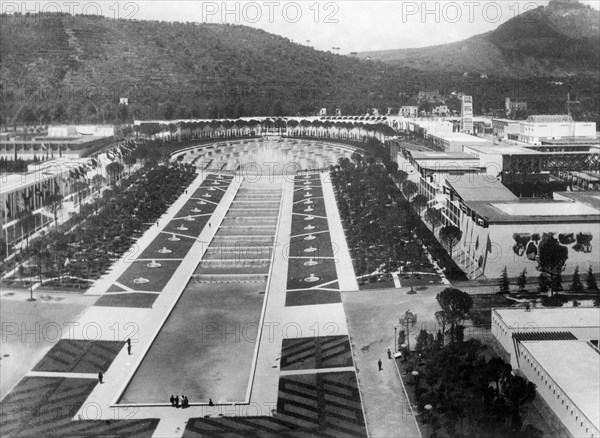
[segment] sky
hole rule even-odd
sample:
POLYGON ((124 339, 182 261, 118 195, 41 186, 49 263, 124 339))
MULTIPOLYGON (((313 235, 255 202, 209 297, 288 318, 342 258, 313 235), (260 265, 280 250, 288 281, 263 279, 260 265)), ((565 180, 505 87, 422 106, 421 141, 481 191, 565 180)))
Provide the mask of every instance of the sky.
MULTIPOLYGON (((297 1, 274 0, 256 1, 148 1, 90 1, 84 0, 44 1, 9 1, 1 0, 2 12, 20 11, 58 11, 76 13, 99 14, 115 18, 129 18, 141 20, 149 20, 240 24, 254 27, 283 36, 297 43, 311 46, 319 50, 331 51, 342 54, 365 51, 423 47, 459 41, 474 35, 493 30, 504 22, 529 9, 548 4, 548 0, 524 1, 513 0, 417 1, 408 0, 334 1, 301 0, 297 1)), ((580 2, 600 10, 600 0, 581 0, 580 2)))

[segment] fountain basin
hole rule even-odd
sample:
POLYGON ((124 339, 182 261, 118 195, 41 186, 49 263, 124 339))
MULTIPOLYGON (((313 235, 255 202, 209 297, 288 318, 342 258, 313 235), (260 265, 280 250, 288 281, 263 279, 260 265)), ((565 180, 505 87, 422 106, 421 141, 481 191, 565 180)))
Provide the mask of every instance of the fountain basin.
POLYGON ((132 281, 136 284, 144 284, 149 283, 150 280, 147 279, 142 277, 139 277, 135 279, 132 281))
POLYGON ((315 276, 312 272, 310 275, 310 276, 304 279, 305 282, 312 283, 317 281, 321 279, 320 278, 315 276))

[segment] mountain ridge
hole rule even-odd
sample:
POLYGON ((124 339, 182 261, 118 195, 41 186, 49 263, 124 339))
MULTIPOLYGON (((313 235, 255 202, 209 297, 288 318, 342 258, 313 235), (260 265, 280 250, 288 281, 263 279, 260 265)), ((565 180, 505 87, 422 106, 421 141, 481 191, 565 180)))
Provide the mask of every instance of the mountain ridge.
POLYGON ((541 6, 523 13, 498 26, 495 30, 457 42, 415 49, 404 49, 363 52, 358 53, 358 58, 378 60, 400 66, 410 65, 417 70, 444 69, 454 72, 489 74, 502 77, 560 76, 584 75, 600 76, 600 56, 597 49, 600 45, 600 11, 575 1, 553 0, 546 7, 541 6))

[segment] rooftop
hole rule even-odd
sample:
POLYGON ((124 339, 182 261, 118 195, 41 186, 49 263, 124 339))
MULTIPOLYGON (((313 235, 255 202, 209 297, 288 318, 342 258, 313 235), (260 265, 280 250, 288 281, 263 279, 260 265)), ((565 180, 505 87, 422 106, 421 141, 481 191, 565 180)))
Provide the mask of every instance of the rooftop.
POLYGON ((12 174, 7 174, 2 176, 2 183, 0 186, 0 193, 4 194, 13 192, 15 190, 27 187, 33 184, 42 182, 46 180, 55 178, 56 175, 65 173, 89 161, 89 158, 82 158, 80 159, 58 159, 39 163, 38 169, 26 173, 12 174))
POLYGON ((58 143, 62 144, 66 143, 73 144, 84 144, 95 140, 108 138, 107 136, 85 135, 80 136, 60 137, 37 137, 31 140, 22 140, 18 139, 0 140, 2 143, 11 144, 15 143, 24 144, 36 144, 43 143, 54 144, 58 143))
POLYGON ((518 146, 493 146, 469 145, 468 148, 477 152, 486 154, 495 155, 540 155, 544 153, 538 151, 518 146))
POLYGON ((471 160, 478 161, 479 158, 467 153, 461 152, 451 152, 429 151, 415 151, 411 153, 413 159, 421 161, 422 160, 471 160))
POLYGON ((520 327, 524 330, 563 331, 561 330, 576 327, 597 327, 600 333, 600 308, 560 308, 534 308, 527 312, 522 309, 512 308, 504 308, 494 309, 494 311, 502 320, 507 326, 517 330, 520 327))
POLYGON ((600 427, 600 381, 598 377, 600 373, 600 352, 585 341, 558 340, 541 342, 535 341, 525 341, 521 344, 535 359, 554 381, 583 413, 596 428, 600 427))
POLYGON ((488 202, 495 201, 516 201, 519 199, 500 182, 495 178, 488 175, 474 175, 470 174, 462 177, 451 180, 447 180, 447 184, 450 185, 463 201, 484 201, 488 202))
POLYGON ((450 132, 448 133, 443 133, 435 134, 432 136, 442 139, 452 141, 460 141, 466 143, 489 143, 490 145, 494 144, 491 141, 484 138, 479 137, 459 132, 450 132))
POLYGON ((573 123, 572 117, 568 115, 530 115, 526 121, 530 123, 573 123))
MULTIPOLYGON (((600 191, 580 191, 574 192, 570 192, 555 192, 556 198, 562 199, 564 198, 590 206, 600 211, 600 191)), ((600 175, 596 174, 595 173, 596 177, 600 177, 600 175)))
POLYGON ((569 201, 550 201, 546 199, 518 199, 510 202, 492 201, 465 201, 465 205, 487 221, 491 223, 569 223, 592 222, 600 222, 600 210, 583 204, 569 201))

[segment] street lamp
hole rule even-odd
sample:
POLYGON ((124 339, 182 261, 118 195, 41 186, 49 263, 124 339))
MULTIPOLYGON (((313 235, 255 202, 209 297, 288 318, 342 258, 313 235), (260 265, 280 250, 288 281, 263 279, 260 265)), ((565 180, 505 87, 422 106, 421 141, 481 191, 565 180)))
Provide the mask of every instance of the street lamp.
POLYGON ((394 351, 396 354, 397 350, 397 328, 398 327, 394 326, 394 351))
POLYGON ((431 412, 432 408, 433 408, 431 404, 426 404, 425 406, 424 404, 424 409, 427 411, 428 415, 428 427, 427 438, 430 438, 430 432, 431 416, 431 412))

